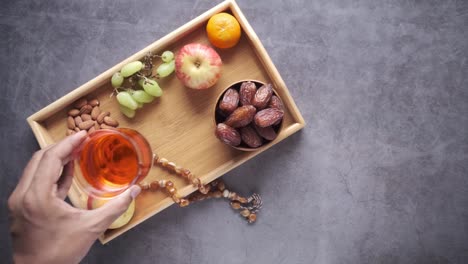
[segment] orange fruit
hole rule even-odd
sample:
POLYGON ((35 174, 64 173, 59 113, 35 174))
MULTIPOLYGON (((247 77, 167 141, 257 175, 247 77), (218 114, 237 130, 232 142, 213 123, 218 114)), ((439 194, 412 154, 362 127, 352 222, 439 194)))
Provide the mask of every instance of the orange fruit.
POLYGON ((211 44, 218 48, 230 48, 236 45, 239 41, 241 35, 241 31, 240 26, 236 18, 231 15, 227 13, 218 13, 210 18, 207 24, 206 29, 209 40, 211 44))

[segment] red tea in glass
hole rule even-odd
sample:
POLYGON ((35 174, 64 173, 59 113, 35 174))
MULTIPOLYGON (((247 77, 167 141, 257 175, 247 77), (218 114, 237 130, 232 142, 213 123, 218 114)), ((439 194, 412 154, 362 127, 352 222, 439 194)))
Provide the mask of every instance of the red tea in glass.
POLYGON ((152 152, 149 144, 143 136, 133 129, 122 128, 116 129, 106 129, 98 130, 90 134, 83 144, 77 161, 80 169, 75 178, 80 188, 90 195, 98 197, 112 197, 121 193, 132 185, 137 183, 143 179, 148 173, 152 164, 152 152))

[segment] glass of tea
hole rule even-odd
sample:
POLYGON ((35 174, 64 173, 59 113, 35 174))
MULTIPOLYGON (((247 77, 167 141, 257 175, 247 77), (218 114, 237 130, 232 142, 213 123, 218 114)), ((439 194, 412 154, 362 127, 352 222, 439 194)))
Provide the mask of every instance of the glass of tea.
POLYGON ((148 142, 142 135, 133 129, 125 128, 119 128, 115 129, 103 129, 90 133, 88 138, 82 144, 75 164, 80 170, 76 170, 74 180, 80 189, 90 196, 98 198, 110 198, 114 197, 140 181, 147 175, 152 165, 152 151, 148 142))

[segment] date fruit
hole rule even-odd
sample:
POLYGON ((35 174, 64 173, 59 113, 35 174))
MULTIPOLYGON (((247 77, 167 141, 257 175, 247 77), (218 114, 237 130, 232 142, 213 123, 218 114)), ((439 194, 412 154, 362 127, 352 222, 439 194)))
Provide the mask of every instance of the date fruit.
POLYGON ((262 127, 260 127, 254 124, 255 129, 259 135, 269 141, 273 140, 277 137, 277 133, 275 131, 272 126, 262 127))
POLYGON ((282 119, 284 114, 285 113, 281 110, 276 108, 267 108, 256 113, 254 119, 255 124, 260 127, 267 127, 272 125, 276 123, 282 119))
POLYGON ((250 105, 245 105, 247 106, 242 106, 238 108, 226 119, 225 124, 234 128, 237 128, 246 126, 250 123, 251 123, 253 119, 256 112, 256 108, 254 106, 250 105))
POLYGON ((281 110, 284 111, 284 107, 283 103, 280 98, 275 95, 274 94, 271 98, 271 99, 268 106, 270 108, 276 108, 281 110))
POLYGON ((263 84, 252 81, 246 81, 238 83, 227 89, 219 101, 215 110, 215 121, 218 124, 215 131, 216 136, 224 143, 234 147, 238 147, 255 149, 277 138, 281 123, 284 116, 284 106, 282 101, 274 92, 272 84, 263 84))
POLYGON ((252 101, 257 91, 255 84, 256 83, 250 82, 244 82, 241 84, 240 91, 240 104, 241 106, 248 105, 252 105, 252 101))
POLYGON ((255 130, 255 129, 250 126, 246 126, 248 127, 243 127, 240 129, 240 133, 242 141, 250 147, 255 148, 256 148, 262 145, 262 140, 255 130))
POLYGON ((255 94, 253 99, 252 101, 252 105, 256 107, 259 110, 266 108, 272 96, 273 92, 273 90, 271 84, 266 84, 259 88, 255 94))
POLYGON ((233 112, 238 106, 239 102, 239 94, 236 89, 229 88, 225 93, 219 105, 219 107, 223 112, 228 113, 228 114, 233 112))
POLYGON ((219 123, 216 128, 216 129, 215 133, 218 138, 219 139, 224 143, 232 146, 236 146, 240 145, 241 141, 241 137, 238 131, 235 129, 223 123, 219 123))

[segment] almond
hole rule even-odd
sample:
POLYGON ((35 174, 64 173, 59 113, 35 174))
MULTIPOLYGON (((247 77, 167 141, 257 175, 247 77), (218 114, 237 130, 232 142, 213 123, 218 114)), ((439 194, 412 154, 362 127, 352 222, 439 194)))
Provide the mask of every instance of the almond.
POLYGON ((79 124, 78 127, 82 130, 87 130, 93 126, 94 126, 94 121, 90 120, 86 121, 85 121, 79 124))
POLYGON ((94 106, 91 112, 91 116, 93 120, 96 120, 99 115, 101 112, 100 108, 98 107, 100 106, 94 106))
POLYGON ((86 98, 82 98, 78 100, 72 105, 75 107, 75 108, 80 109, 88 103, 86 98))
POLYGON ((80 108, 80 114, 90 114, 92 110, 92 106, 88 105, 88 104, 85 105, 80 108))
POLYGON ((91 115, 87 114, 82 114, 81 117, 82 120, 85 121, 92 120, 91 115))
POLYGON ((74 118, 71 116, 70 115, 67 119, 67 125, 70 130, 72 130, 76 127, 75 124, 74 118))
POLYGON ((74 119, 75 123, 75 126, 79 126, 83 121, 81 117, 80 116, 76 116, 74 119))
POLYGON ((69 116, 75 117, 79 115, 80 114, 80 110, 76 109, 71 109, 68 113, 69 116))
POLYGON ((104 124, 101 124, 100 127, 102 129, 114 129, 114 127, 104 124))
POLYGON ((74 130, 68 129, 66 133, 67 137, 68 136, 72 135, 76 133, 74 130))
POLYGON ((88 104, 92 106, 92 107, 99 106, 100 102, 99 104, 99 100, 95 99, 93 99, 89 101, 88 104))
POLYGON ((105 121, 104 120, 105 117, 110 115, 110 112, 106 111, 102 112, 101 112, 96 119, 96 121, 100 124, 101 124, 105 121))
POLYGON ((109 116, 105 116, 107 117, 104 117, 104 122, 105 124, 113 127, 117 127, 119 125, 118 121, 109 116))

